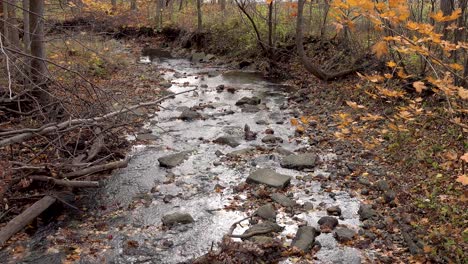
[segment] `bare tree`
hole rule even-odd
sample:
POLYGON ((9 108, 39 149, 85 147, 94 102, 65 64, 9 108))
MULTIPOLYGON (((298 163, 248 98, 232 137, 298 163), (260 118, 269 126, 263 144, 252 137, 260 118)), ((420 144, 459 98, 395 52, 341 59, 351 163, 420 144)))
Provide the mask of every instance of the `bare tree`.
POLYGON ((24 0, 22 1, 23 13, 23 37, 24 49, 26 53, 28 53, 30 49, 30 30, 29 11, 29 0, 24 0))
POLYGON ((31 68, 30 66, 31 74, 31 79, 36 87, 42 88, 36 92, 36 94, 40 102, 44 105, 49 101, 49 97, 46 90, 47 72, 47 67, 45 61, 46 57, 44 35, 44 22, 43 18, 44 10, 44 0, 34 0, 29 3, 30 16, 31 42, 31 68))
POLYGON ((196 0, 197 10, 197 29, 198 31, 202 31, 203 28, 202 23, 202 9, 201 11, 202 5, 202 0, 196 0))

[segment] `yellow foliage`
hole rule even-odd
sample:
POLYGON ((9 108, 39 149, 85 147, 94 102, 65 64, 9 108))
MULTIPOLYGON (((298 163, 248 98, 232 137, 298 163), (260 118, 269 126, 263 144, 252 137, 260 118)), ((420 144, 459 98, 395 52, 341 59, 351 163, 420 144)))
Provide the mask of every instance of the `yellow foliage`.
POLYGON ((372 52, 378 57, 376 58, 380 58, 384 55, 388 54, 388 47, 386 42, 384 41, 378 41, 372 48, 372 52))

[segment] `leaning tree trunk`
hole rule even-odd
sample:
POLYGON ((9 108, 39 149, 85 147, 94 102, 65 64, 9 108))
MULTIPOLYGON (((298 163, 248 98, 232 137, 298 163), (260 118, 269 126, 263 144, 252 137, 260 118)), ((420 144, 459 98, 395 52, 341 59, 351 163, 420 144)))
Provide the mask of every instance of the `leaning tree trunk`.
POLYGON ((44 23, 43 19, 44 11, 44 0, 33 0, 29 2, 30 18, 31 40, 31 68, 30 66, 31 74, 31 79, 36 87, 37 88, 36 95, 41 103, 44 105, 49 101, 48 93, 46 89, 47 73, 47 67, 45 62, 46 56, 45 50, 44 31, 44 23))
POLYGON ((361 67, 358 67, 346 70, 341 71, 336 73, 328 73, 322 70, 318 65, 311 62, 307 56, 304 49, 303 40, 303 12, 305 0, 298 0, 297 24, 296 27, 296 46, 299 57, 302 63, 306 70, 318 78, 327 81, 346 76, 354 72, 361 67))

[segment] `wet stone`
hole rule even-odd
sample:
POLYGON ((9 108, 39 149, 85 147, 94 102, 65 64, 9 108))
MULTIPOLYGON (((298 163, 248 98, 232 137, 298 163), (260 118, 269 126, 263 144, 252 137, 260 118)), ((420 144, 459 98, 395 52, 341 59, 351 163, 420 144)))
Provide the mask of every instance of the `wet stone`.
POLYGON ((362 189, 361 192, 362 195, 369 195, 369 193, 370 193, 368 189, 362 189))
POLYGON ((246 149, 242 149, 234 151, 233 151, 227 154, 228 157, 233 158, 237 158, 253 153, 255 149, 253 148, 244 148, 246 149))
POLYGON ((179 117, 179 119, 186 121, 190 121, 203 118, 202 117, 201 114, 193 110, 189 109, 185 109, 181 114, 179 117))
POLYGON ((277 153, 281 155, 291 155, 295 154, 293 152, 286 149, 282 147, 277 147, 276 150, 277 153))
POLYGON ((309 202, 305 202, 303 205, 304 210, 309 211, 313 210, 314 208, 314 207, 313 203, 309 202))
POLYGON ((337 206, 333 206, 328 208, 327 207, 327 211, 328 215, 336 216, 340 216, 341 214, 341 208, 337 206))
POLYGON ((300 170, 313 168, 316 166, 317 156, 317 155, 310 153, 305 153, 303 154, 299 154, 289 155, 285 157, 281 160, 281 166, 285 168, 300 170))
POLYGON ((274 242, 275 241, 274 238, 266 236, 254 236, 248 239, 248 240, 255 243, 260 244, 269 244, 274 242))
POLYGON ((275 223, 267 221, 264 222, 260 223, 252 226, 243 233, 244 236, 248 236, 252 234, 258 235, 267 234, 275 232, 281 232, 284 228, 275 223))
POLYGON ((283 139, 279 137, 271 135, 268 135, 263 138, 262 137, 262 142, 268 144, 273 144, 282 143, 283 141, 283 139))
POLYGON ((353 230, 345 227, 337 227, 335 231, 334 232, 334 236, 337 240, 338 241, 344 243, 353 240, 353 239, 356 234, 357 233, 353 230))
POLYGON ((327 233, 331 232, 338 224, 338 219, 334 217, 329 216, 325 216, 321 218, 320 218, 318 222, 319 225, 322 232, 327 233))
POLYGON ((252 97, 244 97, 239 100, 234 104, 238 106, 247 105, 256 105, 260 104, 261 100, 260 98, 254 96, 252 97))
POLYGON ((236 138, 229 136, 222 136, 220 137, 219 137, 213 141, 214 143, 222 145, 227 145, 234 148, 235 147, 239 146, 240 144, 237 140, 236 138))
POLYGON ((205 60, 206 56, 204 52, 196 52, 192 54, 191 59, 192 62, 201 62, 205 60))
POLYGON ((250 183, 264 184, 266 185, 277 188, 283 188, 289 185, 291 180, 291 177, 286 175, 280 174, 275 171, 271 169, 258 169, 250 174, 245 182, 250 183))
POLYGON ((162 223, 166 226, 172 226, 176 224, 187 224, 192 223, 195 221, 194 220, 190 214, 186 213, 183 213, 177 212, 175 213, 167 214, 162 217, 162 223))
POLYGON ((375 210, 374 209, 373 210, 371 205, 361 204, 359 209, 358 211, 359 217, 360 215, 360 220, 363 221, 368 219, 372 219, 373 217, 377 215, 375 210))
POLYGON ((225 86, 221 84, 222 85, 218 85, 216 88, 217 93, 218 92, 222 92, 225 88, 225 86))
POLYGON ((255 123, 258 125, 267 125, 270 123, 268 121, 264 120, 257 120, 255 123))
POLYGON ((240 108, 242 108, 242 112, 249 113, 255 113, 261 110, 260 109, 258 106, 254 105, 244 105, 240 108))
POLYGON ((314 228, 309 226, 303 226, 299 228, 296 234, 296 235, 291 244, 292 247, 296 247, 304 251, 308 251, 312 246, 315 240, 315 237, 321 233, 314 228))
POLYGON ((284 207, 293 207, 297 205, 297 203, 293 200, 283 194, 279 193, 275 193, 271 195, 271 199, 276 202, 278 203, 284 207))
POLYGON ((384 192, 389 190, 390 188, 387 182, 388 181, 382 180, 378 181, 374 186, 377 190, 384 192))
POLYGON ((256 213, 254 214, 266 220, 270 220, 271 221, 276 222, 276 212, 274 207, 271 203, 267 203, 269 204, 266 204, 257 209, 256 213))
POLYGON ((385 203, 392 203, 396 196, 396 194, 393 190, 389 190, 385 192, 383 196, 385 203))
POLYGON ((185 151, 181 152, 165 156, 159 158, 158 160, 161 167, 172 168, 177 166, 181 164, 190 156, 191 152, 192 151, 185 151))

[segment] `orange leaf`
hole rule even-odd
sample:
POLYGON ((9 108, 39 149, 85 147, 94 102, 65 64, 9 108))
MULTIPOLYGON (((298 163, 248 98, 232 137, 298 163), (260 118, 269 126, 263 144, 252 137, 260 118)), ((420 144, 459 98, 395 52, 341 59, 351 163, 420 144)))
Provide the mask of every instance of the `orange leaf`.
POLYGON ((468 163, 468 152, 466 153, 460 157, 460 159, 468 163))
POLYGON ((456 181, 460 183, 465 186, 466 185, 468 184, 468 175, 467 177, 464 173, 463 175, 460 175, 457 179, 456 181))
POLYGON ((299 124, 298 120, 294 118, 293 117, 290 121, 291 125, 294 126, 298 126, 299 124))
POLYGON ((381 58, 383 55, 388 54, 388 47, 386 42, 384 41, 378 41, 372 48, 372 52, 378 57, 376 58, 381 58))
POLYGON ((413 86, 418 93, 420 93, 427 88, 424 83, 425 82, 419 81, 417 81, 413 83, 413 86))

